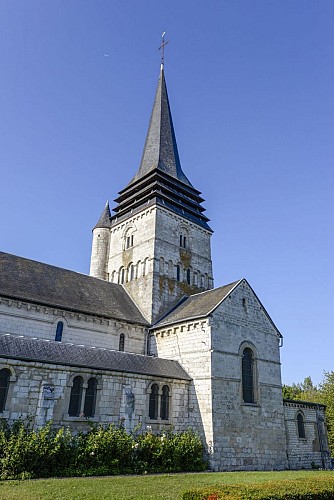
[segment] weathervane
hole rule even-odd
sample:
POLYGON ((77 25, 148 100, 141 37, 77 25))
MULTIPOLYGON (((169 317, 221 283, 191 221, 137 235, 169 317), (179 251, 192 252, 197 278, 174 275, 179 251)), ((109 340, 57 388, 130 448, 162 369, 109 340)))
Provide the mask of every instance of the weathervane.
POLYGON ((166 32, 164 31, 162 34, 162 42, 160 48, 159 46, 159 50, 161 50, 161 65, 163 68, 164 64, 164 52, 165 46, 169 43, 168 39, 166 42, 165 40, 165 36, 166 32))

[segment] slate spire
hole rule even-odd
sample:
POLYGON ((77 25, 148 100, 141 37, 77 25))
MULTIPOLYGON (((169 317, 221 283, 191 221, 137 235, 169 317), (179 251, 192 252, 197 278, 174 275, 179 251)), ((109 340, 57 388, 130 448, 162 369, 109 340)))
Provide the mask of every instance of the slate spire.
POLYGON ((204 214, 205 209, 200 205, 204 201, 199 191, 193 187, 181 168, 165 80, 163 63, 161 65, 160 74, 145 144, 140 166, 136 174, 128 185, 121 191, 115 201, 118 205, 112 210, 116 213, 111 216, 111 223, 117 222, 151 205, 158 204, 194 222, 211 231, 207 224, 209 220, 204 214))
POLYGON ((129 184, 129 186, 147 174, 157 169, 169 175, 190 186, 191 184, 182 170, 179 157, 168 96, 164 72, 164 66, 161 64, 160 74, 151 116, 140 166, 136 174, 129 184))
POLYGON ((109 201, 107 200, 106 204, 96 225, 95 225, 94 229, 99 228, 110 228, 111 226, 111 214, 109 205, 109 201))

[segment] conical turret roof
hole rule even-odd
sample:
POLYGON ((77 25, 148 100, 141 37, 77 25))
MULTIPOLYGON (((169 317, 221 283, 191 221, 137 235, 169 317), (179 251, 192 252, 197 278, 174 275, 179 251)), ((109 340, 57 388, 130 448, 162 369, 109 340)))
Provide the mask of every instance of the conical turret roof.
POLYGON ((111 214, 109 204, 109 202, 107 201, 105 206, 97 223, 94 228, 94 229, 99 228, 110 228, 111 226, 111 214))

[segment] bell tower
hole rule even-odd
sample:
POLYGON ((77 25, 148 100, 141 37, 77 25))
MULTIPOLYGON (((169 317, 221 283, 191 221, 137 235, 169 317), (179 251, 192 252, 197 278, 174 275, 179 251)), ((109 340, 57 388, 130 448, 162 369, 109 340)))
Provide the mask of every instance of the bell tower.
MULTIPOLYGON (((203 200, 198 190, 193 187, 181 167, 168 97, 163 64, 161 64, 159 79, 142 157, 138 171, 128 185, 121 191, 115 201, 116 205, 107 221, 103 212, 103 222, 96 225, 101 239, 101 228, 108 236, 109 242, 102 247, 108 251, 108 257, 105 261, 105 267, 98 265, 99 277, 95 273, 95 267, 91 266, 91 275, 123 285, 148 321, 153 323, 170 309, 184 296, 213 288, 213 279, 210 240, 212 231, 208 224, 209 219, 204 215, 203 200), (104 268, 106 279, 102 276, 104 268)), ((95 254, 94 261, 99 262, 95 254)))

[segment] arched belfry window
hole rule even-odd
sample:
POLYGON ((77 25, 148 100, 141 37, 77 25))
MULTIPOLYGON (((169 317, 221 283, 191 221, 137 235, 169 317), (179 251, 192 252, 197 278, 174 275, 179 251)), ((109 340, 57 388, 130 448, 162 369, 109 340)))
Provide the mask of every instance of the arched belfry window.
POLYGON ((254 396, 254 358, 253 351, 248 347, 243 350, 242 359, 242 385, 243 401, 246 403, 255 403, 254 396))
POLYGON ((190 286, 191 282, 191 271, 188 267, 186 275, 187 279, 187 282, 190 286))
POLYGON ((298 435, 299 439, 304 439, 306 438, 305 429, 304 417, 302 413, 300 411, 297 415, 297 421, 298 435))
POLYGON ((61 321, 60 320, 57 324, 56 330, 55 341, 60 342, 61 342, 62 338, 64 323, 61 321))
POLYGON ((177 281, 181 281, 181 270, 180 265, 177 265, 176 268, 176 277, 177 281))
POLYGON ((11 374, 10 370, 6 368, 0 370, 0 412, 3 412, 5 409, 8 391, 11 374))
POLYGON ((152 384, 149 399, 149 417, 150 419, 157 420, 158 416, 159 396, 159 388, 157 384, 152 384))
POLYGON ((169 418, 169 387, 166 385, 162 387, 161 401, 160 408, 160 416, 161 420, 168 420, 169 418))
POLYGON ((84 410, 83 412, 85 417, 94 417, 95 411, 96 400, 97 384, 97 380, 94 378, 90 378, 88 381, 85 397, 84 406, 84 410))
POLYGON ((125 334, 123 333, 121 333, 119 337, 119 351, 124 351, 125 347, 125 334))
POLYGON ((81 376, 78 376, 73 379, 73 384, 71 390, 68 415, 76 417, 79 416, 81 407, 82 394, 83 390, 83 380, 81 376))

